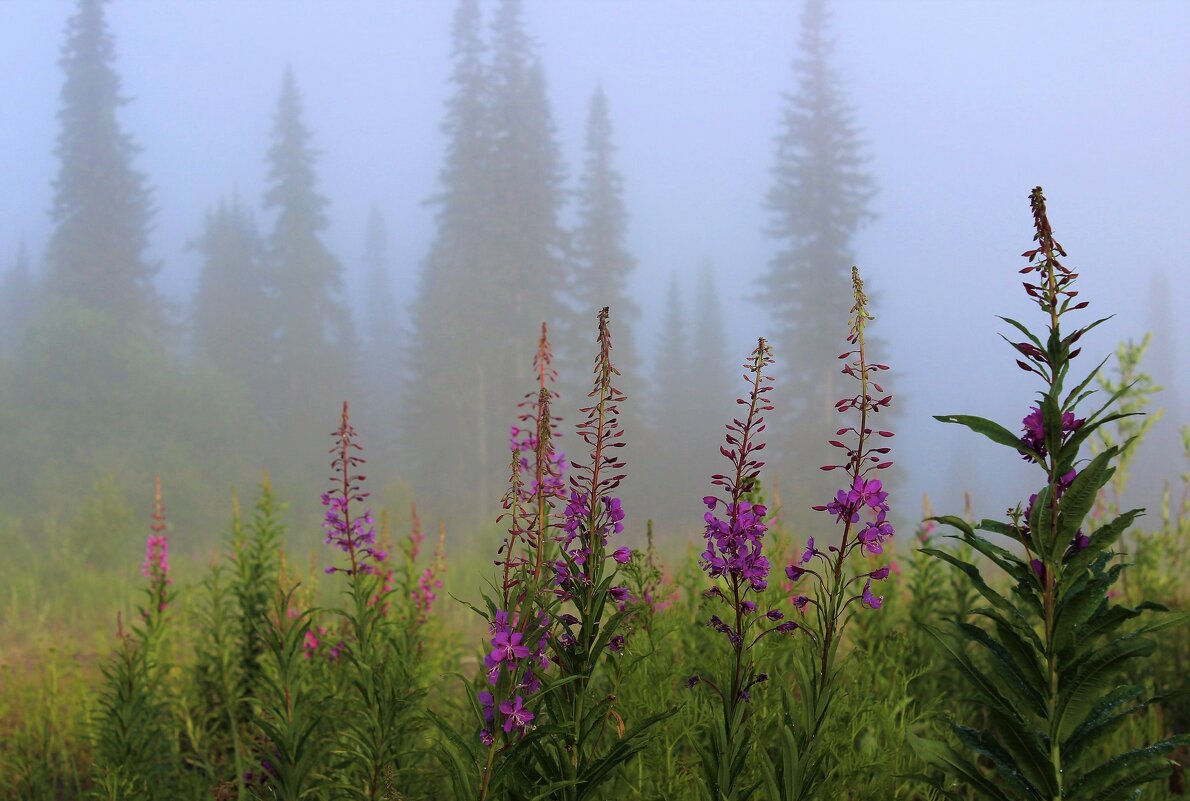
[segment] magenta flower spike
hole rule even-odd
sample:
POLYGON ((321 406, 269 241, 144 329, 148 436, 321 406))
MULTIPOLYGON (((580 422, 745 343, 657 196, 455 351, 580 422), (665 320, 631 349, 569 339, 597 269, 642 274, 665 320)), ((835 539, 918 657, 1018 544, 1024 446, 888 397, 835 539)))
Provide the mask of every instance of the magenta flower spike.
POLYGON ((361 491, 361 483, 365 477, 354 472, 366 461, 358 454, 363 448, 355 441, 357 433, 350 423, 348 401, 343 401, 340 428, 332 434, 337 442, 328 452, 333 456, 332 467, 337 475, 333 478, 335 484, 330 491, 321 496, 322 505, 328 508, 324 517, 323 527, 327 534, 325 542, 338 548, 348 556, 349 567, 328 566, 325 573, 343 572, 350 576, 366 574, 379 574, 379 566, 386 558, 386 553, 376 547, 374 521, 369 510, 358 516, 352 515, 352 504, 362 502, 369 494, 361 491))

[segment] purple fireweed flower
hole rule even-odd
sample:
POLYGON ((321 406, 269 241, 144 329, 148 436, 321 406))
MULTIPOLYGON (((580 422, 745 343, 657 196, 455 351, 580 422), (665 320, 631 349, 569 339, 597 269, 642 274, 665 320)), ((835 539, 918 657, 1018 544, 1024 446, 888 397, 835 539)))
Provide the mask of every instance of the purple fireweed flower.
POLYGON ((481 690, 477 695, 480 702, 484 719, 487 723, 492 723, 494 719, 495 702, 491 693, 485 690, 481 690))
POLYGON ((782 633, 793 633, 799 628, 799 624, 793 621, 786 621, 775 627, 775 630, 782 633))
POLYGON ((146 538, 146 549, 141 571, 144 577, 151 579, 159 575, 164 581, 169 582, 168 576, 170 569, 168 558, 168 536, 152 534, 146 538))
POLYGON ((704 534, 707 546, 701 557, 704 570, 712 578, 726 577, 730 579, 747 581, 753 591, 762 592, 767 586, 767 577, 770 567, 768 559, 762 554, 763 538, 768 526, 762 521, 768 509, 763 505, 742 500, 733 504, 727 504, 727 520, 721 519, 711 511, 706 512, 706 528, 704 534))
POLYGON ((879 609, 883 601, 883 596, 876 596, 871 593, 871 579, 869 578, 865 583, 862 595, 862 604, 871 609, 879 609))
POLYGON ((625 639, 623 635, 617 634, 611 637, 608 643, 608 649, 612 652, 617 653, 623 650, 625 643, 625 639))
POLYGON ((626 601, 629 597, 629 590, 625 587, 613 587, 609 589, 609 594, 612 599, 617 602, 621 602, 626 601))
POLYGON ((352 575, 359 573, 380 574, 379 564, 386 558, 386 553, 376 547, 374 524, 370 511, 366 511, 361 515, 351 516, 352 503, 363 501, 369 494, 359 490, 364 476, 352 473, 366 461, 355 453, 363 450, 355 441, 357 433, 350 423, 348 402, 344 401, 342 408, 340 428, 333 434, 337 442, 329 451, 333 458, 332 467, 337 474, 336 485, 331 491, 321 495, 321 502, 326 508, 323 525, 327 533, 325 542, 335 546, 348 555, 350 566, 346 568, 330 567, 327 572, 342 572, 352 575))
POLYGON ((814 537, 808 537, 806 547, 800 558, 800 562, 803 564, 810 562, 813 557, 821 553, 815 548, 814 537))
POLYGON ((805 595, 801 595, 790 598, 790 602, 797 610, 803 610, 810 601, 809 597, 805 595))
POLYGON ((776 621, 781 621, 784 617, 784 613, 777 609, 771 609, 766 612, 766 616, 769 620, 776 621))
POLYGON ((701 680, 697 674, 693 674, 686 680, 685 684, 688 689, 692 688, 698 684, 701 680))
POLYGON ((486 747, 491 747, 494 743, 494 738, 490 729, 484 728, 480 734, 481 743, 486 747))
POLYGON ((517 695, 513 701, 504 700, 499 706, 500 712, 506 716, 503 726, 505 732, 510 733, 515 729, 524 730, 535 717, 534 713, 524 708, 522 696, 517 695))
MULTIPOLYGON (((1042 457, 1046 456, 1048 452, 1046 446, 1046 433, 1044 429, 1044 419, 1043 414, 1039 407, 1032 407, 1030 413, 1022 420, 1023 432, 1021 442, 1042 457)), ((1068 435, 1082 426, 1085 419, 1076 419, 1074 412, 1062 412, 1061 421, 1061 440, 1064 442, 1068 435)), ((1028 461, 1034 461, 1033 456, 1027 453, 1021 455, 1028 461)))
POLYGON ((785 569, 786 575, 790 581, 797 581, 809 571, 797 565, 788 565, 785 569))
POLYGON ((615 561, 620 564, 625 564, 630 561, 632 552, 630 547, 620 547, 613 552, 612 556, 615 561))
POLYGON ((870 578, 877 580, 882 580, 887 578, 890 572, 890 568, 886 565, 881 567, 876 570, 869 573, 870 578))
POLYGON ((528 657, 530 652, 529 648, 520 644, 524 636, 519 632, 498 631, 492 639, 493 649, 490 654, 495 661, 506 661, 510 662, 528 657))

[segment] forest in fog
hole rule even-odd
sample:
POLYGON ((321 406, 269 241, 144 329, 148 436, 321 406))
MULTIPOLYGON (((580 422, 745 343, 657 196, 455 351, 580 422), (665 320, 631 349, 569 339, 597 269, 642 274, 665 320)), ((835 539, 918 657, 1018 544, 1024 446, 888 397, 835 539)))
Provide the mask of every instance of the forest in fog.
MULTIPOLYGON (((969 262, 965 244, 942 235, 910 254, 879 248, 881 220, 929 216, 883 175, 899 175, 863 120, 877 120, 856 102, 873 63, 833 16, 852 23, 877 14, 872 6, 755 4, 713 52, 697 34, 721 24, 714 7, 674 5, 635 13, 627 8, 507 3, 414 4, 391 18, 372 5, 343 11, 347 31, 387 21, 392 29, 359 37, 390 42, 391 60, 368 54, 350 68, 397 64, 382 84, 416 83, 435 106, 400 123, 409 134, 375 146, 377 133, 390 134, 388 100, 310 72, 301 46, 322 12, 315 4, 279 11, 273 35, 288 59, 241 55, 233 30, 202 42, 210 21, 196 17, 194 38, 162 76, 122 58, 171 15, 116 3, 57 4, 51 13, 18 3, 4 9, 9 34, 58 20, 57 73, 25 80, 54 112, 52 162, 13 153, 12 176, 42 170, 37 190, 5 180, 8 262, 0 289, 0 411, 4 432, 0 505, 10 537, 78 540, 70 549, 131 552, 136 542, 69 532, 102 508, 117 529, 147 504, 152 475, 164 476, 184 539, 200 550, 215 541, 231 488, 251 486, 266 469, 300 517, 311 515, 324 474, 318 459, 344 399, 368 443, 377 495, 397 509, 417 500, 427 515, 465 531, 493 522, 507 477, 509 422, 528 387, 541 323, 546 321, 560 374, 561 418, 575 420, 589 381, 597 310, 610 306, 629 433, 627 494, 665 533, 692 524, 738 364, 757 333, 770 338, 776 358, 779 436, 770 456, 785 503, 796 517, 830 483, 792 477, 791 464, 829 455, 816 433, 829 423, 836 380, 831 348, 847 317, 847 270, 865 260, 887 344, 902 370, 888 380, 907 400, 898 413, 913 432, 939 407, 919 388, 932 372, 958 370, 972 393, 992 393, 1005 379, 969 369, 981 357, 947 350, 955 318, 993 325, 991 312, 953 310, 913 261, 942 244, 945 262, 969 262), (661 37, 633 80, 648 86, 658 60, 688 60, 733 79, 744 72, 713 66, 767 22, 777 70, 748 77, 771 89, 763 116, 741 121, 765 150, 715 139, 698 157, 757 181, 746 196, 724 179, 703 186, 699 207, 691 207, 690 186, 641 185, 679 170, 699 175, 688 145, 719 132, 709 121, 691 126, 688 140, 642 152, 624 133, 730 108, 730 87, 706 86, 700 114, 656 104, 630 80, 633 58, 565 61, 567 20, 620 18, 624 26, 591 25, 591 37, 635 29, 699 41, 688 55, 661 37), (178 112, 145 99, 146 80, 175 81, 174 105, 200 85, 194 106, 246 113, 232 86, 195 84, 201 53, 221 53, 273 91, 242 118, 208 118, 210 132, 234 132, 234 156, 218 136, 158 141, 135 123, 178 112), (372 176, 327 173, 353 151, 384 154, 372 176), (162 157, 185 165, 207 197, 162 182, 162 157), (377 131, 332 124, 355 103, 376 106, 377 131), (48 216, 28 209, 21 196, 48 197, 48 216), (666 205, 689 220, 653 226, 666 205), (726 229, 705 218, 708 208, 731 223, 726 229), (420 175, 422 183, 392 182, 394 175, 420 175)), ((1132 264, 1114 266, 1133 305, 1106 343, 1155 335, 1142 367, 1165 389, 1154 398, 1168 417, 1138 463, 1150 503, 1178 465, 1177 424, 1186 418, 1177 302, 1186 295, 1184 230, 1138 273, 1132 264)), ((925 434, 926 449, 905 454, 896 481, 917 491, 928 483, 927 459, 948 461, 945 498, 972 491, 982 505, 1009 493, 948 441, 925 434)), ((1173 204, 1186 204, 1184 154, 1169 175, 1173 204)), ((49 129, 17 111, 9 128, 49 129)), ((987 212, 1019 207, 1016 187, 987 212)), ((245 26, 269 24, 263 10, 243 15, 245 26)), ((234 26, 237 8, 211 12, 234 26)), ((1186 73, 1182 56, 1170 79, 1186 73)))
POLYGON ((1190 744, 1190 370, 1190 227, 1190 4, 1175 2, 550 0, 154 0, 0 1, 0 801, 603 801, 1172 801, 1185 796, 1190 744))

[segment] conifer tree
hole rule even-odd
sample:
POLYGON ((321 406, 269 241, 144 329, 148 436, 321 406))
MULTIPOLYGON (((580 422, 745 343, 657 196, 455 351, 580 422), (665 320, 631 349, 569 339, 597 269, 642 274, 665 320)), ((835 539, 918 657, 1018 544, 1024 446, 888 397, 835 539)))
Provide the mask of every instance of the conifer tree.
POLYGON ((558 221, 562 192, 562 172, 542 66, 535 47, 524 29, 522 0, 501 0, 492 24, 491 111, 491 163, 490 249, 498 304, 490 321, 497 338, 511 345, 496 355, 503 363, 498 398, 519 396, 519 388, 528 374, 540 322, 555 312, 565 282, 563 254, 567 243, 558 221))
MULTIPOLYGON (((564 345, 561 349, 564 364, 585 364, 592 336, 590 320, 600 308, 608 305, 618 320, 616 335, 617 366, 622 375, 619 387, 631 398, 639 391, 638 376, 640 361, 631 326, 639 317, 641 311, 628 292, 627 282, 637 263, 626 244, 628 217, 624 200, 623 180, 613 161, 616 150, 606 98, 602 88, 597 88, 590 101, 585 138, 585 161, 578 188, 578 222, 574 233, 570 296, 575 313, 566 326, 564 345)), ((573 402, 567 406, 577 408, 573 402)))
POLYGON ((699 403, 690 381, 698 379, 698 367, 691 349, 691 329, 677 273, 672 273, 661 323, 651 397, 651 446, 647 450, 647 473, 657 480, 655 498, 651 500, 659 519, 689 522, 690 510, 697 510, 698 490, 703 474, 697 467, 700 441, 693 433, 697 430, 699 403))
POLYGON ((47 251, 49 291, 54 298, 101 311, 123 326, 160 334, 165 322, 152 280, 158 267, 145 257, 152 210, 144 176, 131 165, 138 148, 120 126, 116 113, 125 102, 114 67, 115 49, 103 12, 104 0, 79 0, 75 13, 67 22, 60 64, 65 74, 58 115, 60 127, 55 151, 59 161, 51 213, 55 228, 47 251))
POLYGON ((454 90, 447 102, 442 131, 446 139, 446 153, 439 179, 441 189, 431 200, 436 209, 436 236, 422 267, 416 301, 411 310, 413 334, 408 353, 410 378, 403 394, 401 439, 411 464, 415 491, 426 497, 449 486, 464 494, 468 517, 475 517, 491 501, 489 487, 481 486, 490 458, 485 451, 497 426, 471 393, 482 391, 488 400, 480 366, 491 358, 492 342, 481 322, 487 312, 485 302, 494 298, 495 276, 488 247, 491 143, 488 109, 490 93, 478 0, 460 0, 452 22, 453 66, 450 82, 454 90))
POLYGON ((267 260, 273 312, 275 422, 284 436, 281 440, 302 448, 305 436, 320 435, 328 409, 334 410, 353 394, 354 335, 349 313, 342 299, 342 267, 320 238, 327 226, 326 199, 316 190, 315 153, 310 142, 310 134, 302 118, 302 104, 292 71, 287 69, 282 83, 268 155, 268 184, 263 207, 276 215, 272 232, 267 241, 267 260))
POLYGON ((237 198, 222 201, 207 213, 202 234, 192 245, 204 257, 194 300, 192 332, 195 355, 224 374, 239 382, 253 403, 261 408, 265 404, 268 387, 264 380, 269 371, 272 345, 268 311, 270 307, 264 261, 264 246, 251 214, 237 198))
POLYGON ((433 200, 438 207, 438 233, 425 264, 413 315, 416 323, 411 382, 404 429, 426 491, 452 486, 454 514, 463 513, 472 521, 488 519, 508 473, 507 427, 526 385, 541 323, 554 309, 564 278, 561 254, 565 242, 557 220, 561 191, 559 161, 542 69, 523 24, 520 0, 503 0, 491 27, 493 45, 490 67, 485 64, 478 3, 461 0, 454 21, 454 92, 448 103, 444 130, 449 144, 441 176, 442 190, 433 200))
POLYGON ((698 430, 711 436, 710 447, 704 447, 699 451, 714 453, 721 436, 716 424, 727 416, 732 416, 734 401, 731 390, 734 380, 738 378, 732 369, 733 365, 728 349, 718 288, 716 284, 713 266, 709 259, 703 259, 698 270, 695 302, 693 307, 690 348, 693 358, 691 378, 697 380, 698 412, 698 430))
POLYGON ((23 241, 19 247, 13 264, 0 284, 0 356, 14 356, 19 350, 30 321, 35 301, 35 282, 31 273, 27 249, 23 241))
POLYGON ((374 206, 370 212, 365 233, 363 259, 366 284, 366 296, 363 306, 362 359, 360 379, 364 412, 361 418, 369 430, 376 432, 374 440, 382 444, 373 447, 373 459, 391 456, 404 361, 402 348, 404 337, 392 286, 387 226, 379 211, 374 206))
MULTIPOLYGON (((832 59, 833 44, 827 34, 829 15, 826 0, 806 0, 802 15, 798 54, 792 65, 797 89, 785 97, 772 174, 774 179, 764 202, 771 221, 766 231, 781 245, 765 272, 758 300, 772 316, 772 339, 785 433, 773 449, 794 460, 824 463, 828 454, 821 445, 823 432, 834 428, 833 406, 840 380, 834 347, 850 306, 849 275, 854 259, 853 239, 860 226, 873 216, 868 206, 875 189, 872 178, 864 171, 860 135, 832 59)), ((793 499, 798 509, 815 496, 808 486, 806 496, 793 499)))

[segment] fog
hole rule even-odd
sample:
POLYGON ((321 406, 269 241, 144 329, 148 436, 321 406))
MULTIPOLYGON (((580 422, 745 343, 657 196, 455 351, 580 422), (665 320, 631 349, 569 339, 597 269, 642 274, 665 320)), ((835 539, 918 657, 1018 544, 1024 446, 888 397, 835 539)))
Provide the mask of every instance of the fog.
MULTIPOLYGON (((1044 186, 1056 235, 1079 274, 1086 319, 1115 314, 1084 343, 1083 371, 1124 340, 1155 334, 1143 368, 1168 389, 1154 400, 1166 413, 1142 448, 1133 481, 1138 500, 1151 504, 1182 469, 1176 428, 1190 421, 1190 319, 1181 313, 1190 295, 1190 10, 1184 2, 848 2, 829 3, 830 64, 860 140, 861 167, 877 188, 866 208, 874 215, 848 242, 870 292, 895 406, 896 513, 904 524, 915 520, 922 492, 951 512, 970 490, 980 514, 996 515, 1031 489, 1015 459, 930 415, 980 413, 1017 430, 1038 386, 1016 367, 999 314, 1043 325, 1019 286, 1020 253, 1031 246, 1030 188, 1044 186)), ((132 162, 151 191, 152 220, 145 256, 160 266, 154 284, 170 303, 169 353, 182 365, 190 359, 189 319, 205 255, 195 246, 210 210, 236 195, 267 239, 276 216, 261 203, 270 182, 267 159, 284 72, 291 69, 313 150, 317 191, 328 200, 322 242, 344 268, 344 302, 362 342, 369 338, 365 308, 374 298, 364 237, 373 208, 387 231, 385 255, 400 351, 415 342, 416 309, 439 226, 438 207, 426 202, 441 192, 455 2, 114 1, 103 6, 124 98, 118 123, 139 149, 132 162)), ((663 434, 666 404, 640 398, 658 373, 669 285, 674 276, 687 310, 699 308, 700 265, 709 263, 724 325, 725 362, 705 369, 731 382, 756 340, 777 328, 770 308, 756 301, 768 263, 781 248, 766 210, 786 94, 795 93, 801 2, 527 1, 522 20, 541 65, 558 154, 561 231, 577 227, 589 102, 598 87, 606 98, 626 214, 625 250, 636 260, 626 286, 641 315, 621 322, 641 361, 625 421, 654 429, 653 445, 634 454, 652 471, 629 491, 629 518, 699 516, 697 486, 666 482, 654 454, 686 448, 663 434)), ((150 426, 94 426, 77 452, 52 453, 59 439, 12 436, 36 424, 37 410, 2 415, 8 445, 0 512, 44 518, 56 504, 68 520, 82 492, 110 472, 140 510, 155 472, 194 500, 175 499, 181 518, 214 539, 228 485, 251 483, 262 466, 286 477, 296 512, 324 465, 338 406, 314 409, 311 437, 269 428, 241 437, 236 427, 256 416, 233 392, 209 389, 213 404, 195 401, 210 419, 177 420, 180 409, 160 410, 173 439, 167 453, 156 453, 150 426), (199 451, 221 454, 212 466, 199 451)), ((34 274, 43 275, 53 219, 64 31, 77 3, 9 0, 0 4, 0 265, 6 273, 23 242, 34 274)), ((475 459, 474 452, 447 453, 423 465, 399 436, 397 400, 410 390, 365 378, 381 357, 365 355, 354 380, 373 490, 392 506, 407 502, 409 481, 421 502, 464 527, 497 515, 504 467, 479 485, 439 466, 475 459), (491 514, 461 514, 486 499, 491 514)), ((53 393, 80 393, 66 416, 148 414, 47 363, 53 393)), ((565 390, 589 373, 598 298, 590 298, 590 354, 563 366, 565 390)), ((16 342, 6 357, 4 380, 32 384, 28 353, 16 342)), ((522 325, 525 336, 502 344, 527 377, 536 328, 522 325)), ((512 423, 525 383, 512 395, 486 398, 494 419, 512 423)), ((802 465, 781 478, 788 491, 828 455, 785 455, 802 465)), ((708 484, 720 427, 698 432, 708 484)), ((485 38, 499 3, 481 2, 485 38)), ((841 353, 848 321, 841 315, 834 331, 841 353)), ((497 450, 508 438, 497 429, 484 440, 497 450)), ((328 368, 325 361, 309 364, 312 382, 328 368)), ((461 375, 457 391, 470 399, 474 390, 461 375)))

